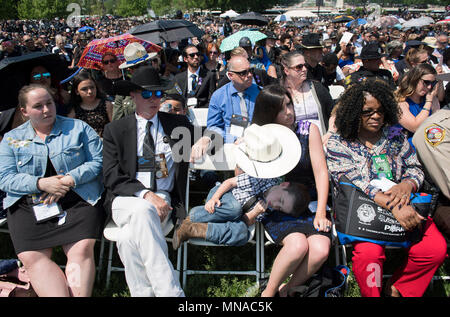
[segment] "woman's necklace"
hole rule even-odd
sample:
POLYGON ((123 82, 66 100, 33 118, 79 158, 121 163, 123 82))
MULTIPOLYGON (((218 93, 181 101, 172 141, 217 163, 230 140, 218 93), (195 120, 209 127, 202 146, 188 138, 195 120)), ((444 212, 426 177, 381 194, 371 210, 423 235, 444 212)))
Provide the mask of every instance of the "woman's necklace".
POLYGON ((94 110, 98 105, 100 101, 99 99, 96 99, 94 103, 90 104, 86 104, 84 103, 80 104, 80 107, 84 110, 91 111, 89 110, 94 110))

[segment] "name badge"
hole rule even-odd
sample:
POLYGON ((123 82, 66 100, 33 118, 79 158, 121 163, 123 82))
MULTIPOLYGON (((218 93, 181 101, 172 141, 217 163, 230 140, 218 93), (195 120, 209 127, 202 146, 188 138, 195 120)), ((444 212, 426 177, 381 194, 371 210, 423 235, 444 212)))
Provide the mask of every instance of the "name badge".
POLYGON ((46 204, 40 203, 40 204, 33 206, 33 210, 35 217, 37 223, 41 223, 56 217, 63 215, 63 212, 60 207, 58 203, 53 203, 48 205, 46 204))
POLYGON ((375 166, 378 177, 378 179, 386 178, 390 180, 393 180, 392 172, 387 158, 385 154, 380 154, 382 155, 374 156, 372 158, 373 163, 375 166))
POLYGON ((248 118, 240 115, 233 114, 230 123, 230 134, 237 137, 242 137, 245 129, 248 125, 248 118))

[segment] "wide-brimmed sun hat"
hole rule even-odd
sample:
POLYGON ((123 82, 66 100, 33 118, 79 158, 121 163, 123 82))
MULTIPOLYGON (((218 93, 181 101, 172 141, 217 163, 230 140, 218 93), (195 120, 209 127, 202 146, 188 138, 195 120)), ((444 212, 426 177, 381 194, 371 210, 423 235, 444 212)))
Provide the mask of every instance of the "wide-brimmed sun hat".
POLYGON ((119 65, 119 69, 124 69, 139 64, 148 60, 156 56, 158 54, 155 52, 147 53, 147 52, 144 46, 139 43, 135 42, 129 44, 125 47, 123 55, 124 55, 125 61, 125 62, 119 65))
POLYGON ((292 170, 299 162, 301 155, 301 146, 297 136, 292 130, 284 126, 277 124, 268 124, 261 126, 252 123, 244 132, 243 141, 235 146, 234 153, 236 164, 246 173, 253 177, 262 178, 273 178, 283 176, 292 170))

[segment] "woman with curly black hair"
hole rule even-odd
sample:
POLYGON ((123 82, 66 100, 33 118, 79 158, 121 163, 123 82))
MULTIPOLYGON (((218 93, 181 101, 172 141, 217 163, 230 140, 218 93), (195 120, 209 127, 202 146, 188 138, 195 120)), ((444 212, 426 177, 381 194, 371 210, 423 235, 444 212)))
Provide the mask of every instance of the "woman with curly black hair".
MULTIPOLYGON (((423 219, 409 203, 410 194, 420 188, 424 179, 424 174, 415 152, 404 135, 393 126, 398 122, 399 109, 392 92, 385 83, 377 80, 367 80, 349 87, 341 97, 336 110, 335 124, 337 131, 330 136, 327 145, 327 166, 335 184, 343 175, 377 204, 383 208, 390 210, 403 228, 408 231, 422 223, 424 233, 421 241, 411 245, 407 251, 407 260, 395 273, 386 286, 386 294, 393 296, 422 296, 431 280, 434 273, 444 260, 446 252, 446 242, 436 227, 431 218, 423 219), (387 177, 397 184, 384 192, 372 184, 371 180, 387 177), (380 161, 388 167, 379 172, 380 161)), ((381 296, 382 267, 385 259, 384 246, 370 242, 354 242, 353 271, 360 288, 362 296, 381 296)))

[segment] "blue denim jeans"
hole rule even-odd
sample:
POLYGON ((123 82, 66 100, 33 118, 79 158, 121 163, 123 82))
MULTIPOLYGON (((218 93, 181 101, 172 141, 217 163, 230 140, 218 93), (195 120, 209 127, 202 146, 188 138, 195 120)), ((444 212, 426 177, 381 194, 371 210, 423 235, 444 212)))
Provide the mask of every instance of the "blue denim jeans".
MULTIPOLYGON (((241 220, 242 212, 240 204, 234 197, 230 190, 221 197, 221 205, 215 207, 215 211, 211 214, 205 210, 204 206, 197 206, 192 209, 189 215, 191 222, 195 222, 208 223, 206 236, 206 240, 218 244, 233 246, 240 246, 247 243, 249 237, 248 228, 244 221, 241 220)), ((210 199, 217 190, 220 185, 218 185, 209 191, 206 202, 210 199)))

